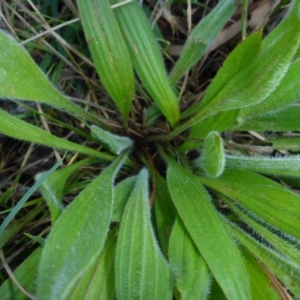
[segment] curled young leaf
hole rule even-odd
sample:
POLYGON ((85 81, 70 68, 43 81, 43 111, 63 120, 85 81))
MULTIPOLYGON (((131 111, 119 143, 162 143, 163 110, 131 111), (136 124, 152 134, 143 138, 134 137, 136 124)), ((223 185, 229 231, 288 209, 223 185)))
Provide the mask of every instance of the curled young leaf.
POLYGON ((102 128, 95 126, 91 126, 91 130, 92 136, 99 140, 106 146, 110 149, 109 150, 115 154, 119 155, 122 151, 132 147, 133 146, 133 142, 130 138, 126 137, 122 137, 111 133, 102 129, 102 128))
POLYGON ((224 170, 225 164, 225 155, 223 143, 222 139, 217 132, 212 132, 204 139, 204 145, 203 152, 200 158, 194 161, 196 166, 202 167, 205 171, 207 176, 212 177, 217 177, 221 175, 224 170))

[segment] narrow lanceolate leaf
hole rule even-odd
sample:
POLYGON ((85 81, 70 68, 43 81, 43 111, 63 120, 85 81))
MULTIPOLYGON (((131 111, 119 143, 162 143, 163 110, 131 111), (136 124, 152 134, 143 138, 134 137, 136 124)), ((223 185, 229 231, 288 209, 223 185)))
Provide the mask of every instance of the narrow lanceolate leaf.
POLYGON ((50 82, 42 71, 38 67, 30 56, 15 40, 15 39, 6 33, 0 30, 0 50, 1 54, 0 59, 0 80, 1 84, 0 89, 0 98, 19 99, 29 100, 43 102, 66 111, 87 119, 99 125, 99 119, 91 114, 88 113, 64 97, 50 82))
POLYGON ((127 203, 132 190, 134 186, 136 180, 136 176, 130 176, 132 177, 128 177, 116 185, 114 189, 115 195, 113 211, 112 220, 116 222, 120 222, 122 217, 122 215, 127 203))
POLYGON ((161 248, 163 252, 167 257, 168 251, 169 239, 175 220, 178 214, 174 205, 171 198, 166 181, 157 171, 156 176, 156 192, 154 204, 155 217, 156 227, 161 248))
POLYGON ((69 141, 55 136, 37 127, 23 121, 14 116, 11 115, 5 111, 0 109, 0 132, 8 136, 19 139, 40 144, 47 146, 69 151, 77 152, 100 158, 106 161, 110 161, 114 158, 112 156, 89 148, 69 141))
POLYGON ((277 150, 281 150, 285 151, 286 150, 294 152, 296 152, 300 151, 300 138, 298 137, 283 137, 281 138, 277 138, 265 140, 266 143, 271 143, 273 148, 277 150))
MULTIPOLYGON (((39 247, 14 270, 14 275, 19 284, 29 293, 34 296, 36 287, 36 279, 38 271, 38 266, 40 259, 42 251, 42 247, 39 247)), ((23 300, 29 300, 28 296, 23 293, 15 282, 16 281, 9 278, 1 285, 0 290, 1 300, 10 300, 14 299, 23 300)))
POLYGON ((298 81, 297 79, 300 72, 300 58, 298 60, 291 62, 287 71, 284 77, 280 83, 270 96, 269 96, 262 102, 257 105, 248 107, 241 109, 239 114, 239 118, 247 120, 265 113, 269 113, 277 109, 281 110, 285 106, 289 105, 299 100, 300 96, 300 92, 298 88, 298 81))
POLYGON ((207 176, 212 177, 217 177, 221 175, 224 169, 225 165, 225 155, 223 143, 222 139, 217 132, 212 132, 204 139, 204 148, 201 157, 197 160, 195 162, 196 165, 202 167, 205 171, 207 176))
POLYGON ((107 146, 110 151, 115 154, 119 155, 122 151, 132 147, 133 145, 133 141, 129 138, 116 135, 102 129, 102 128, 95 126, 91 126, 91 132, 92 136, 100 141, 106 146, 107 146))
POLYGON ((272 38, 268 37, 263 43, 261 52, 243 69, 238 72, 234 78, 230 81, 226 85, 207 106, 202 109, 207 114, 212 114, 216 111, 221 111, 250 106, 261 102, 267 98, 276 88, 284 76, 290 66, 290 62, 298 48, 300 40, 300 28, 298 12, 300 9, 300 3, 295 2, 295 12, 291 13, 289 17, 284 20, 272 33, 272 38), (280 53, 277 51, 280 46, 282 47, 280 53), (295 27, 295 31, 290 29, 295 27))
POLYGON ((247 251, 243 249, 242 253, 244 261, 250 277, 252 294, 252 300, 280 300, 282 299, 278 293, 275 289, 275 285, 270 284, 270 279, 267 274, 263 267, 262 263, 261 263, 247 251))
POLYGON ((179 166, 176 162, 169 160, 168 162, 167 179, 169 188, 173 201, 182 220, 198 249, 224 293, 228 299, 251 299, 250 285, 248 275, 237 247, 224 221, 218 213, 211 202, 210 196, 201 184, 199 178, 183 167, 179 166))
MULTIPOLYGON (((42 205, 37 205, 34 209, 30 209, 26 215, 14 221, 10 221, 7 223, 8 225, 4 231, 1 230, 0 237, 0 249, 2 249, 4 245, 6 245, 7 242, 14 237, 23 230, 23 228, 40 214, 44 211, 45 207, 42 205)), ((3 221, 1 225, 4 223, 3 221)))
POLYGON ((191 299, 207 299, 210 290, 211 274, 204 260, 200 254, 184 225, 181 220, 177 217, 171 234, 169 246, 169 257, 171 265, 175 278, 176 286, 180 295, 180 299, 184 300, 191 299))
POLYGON ((300 40, 300 5, 299 1, 294 1, 289 16, 278 26, 272 32, 264 41, 260 53, 248 64, 242 69, 220 90, 215 93, 215 97, 207 100, 205 95, 203 102, 204 107, 191 119, 177 129, 176 134, 181 131, 192 126, 201 120, 213 115, 217 112, 239 109, 258 104, 265 100, 277 87, 285 75, 298 48, 300 40), (280 47, 281 51, 277 51, 280 47))
POLYGON ((223 112, 216 113, 216 114, 201 121, 191 128, 191 130, 189 136, 185 144, 192 144, 193 139, 194 140, 203 139, 213 130, 221 133, 223 132, 234 124, 236 123, 236 119, 238 115, 239 110, 232 110, 223 112))
POLYGON ((234 224, 232 223, 228 223, 230 229, 237 239, 242 244, 272 272, 294 295, 296 299, 300 297, 300 291, 299 280, 300 274, 299 270, 289 263, 282 254, 280 254, 267 245, 263 244, 234 224))
POLYGON ((44 299, 64 299, 68 294, 76 282, 101 253, 109 228, 111 220, 113 205, 113 182, 117 172, 124 162, 126 155, 122 154, 106 169, 83 190, 62 214, 56 222, 48 238, 47 238, 39 268, 37 296, 37 300, 44 299))
POLYGON ((97 299, 114 300, 116 299, 115 282, 114 269, 115 251, 117 238, 115 230, 109 233, 102 252, 92 265, 88 269, 85 273, 76 284, 66 299, 72 300, 77 299, 93 300, 97 299))
MULTIPOLYGON (((54 223, 58 217, 59 217, 63 210, 62 200, 64 195, 64 190, 66 181, 71 175, 74 172, 79 168, 87 163, 89 159, 84 160, 80 161, 60 170, 58 170, 51 174, 42 184, 39 189, 50 210, 52 223, 54 223)), ((35 177, 36 181, 40 180, 44 173, 38 173, 35 177)))
POLYGON ((170 81, 172 85, 175 85, 178 80, 183 76, 186 71, 198 62, 205 52, 209 49, 217 35, 234 12, 236 8, 234 0, 223 0, 195 27, 189 36, 185 44, 181 54, 172 71, 170 77, 170 81))
MULTIPOLYGON (((185 118, 197 113, 210 103, 234 76, 249 64, 251 63, 254 58, 258 55, 261 48, 261 32, 257 32, 249 36, 232 51, 227 58, 210 85, 206 93, 204 98, 199 105, 196 105, 188 111, 182 113, 183 117, 185 118)), ((193 140, 198 139, 203 139, 213 130, 218 132, 222 132, 235 123, 239 109, 226 111, 217 111, 211 116, 200 121, 191 128, 191 131, 187 140, 184 144, 191 145, 190 148, 193 148, 193 140)))
POLYGON ((110 6, 109 0, 90 0, 92 1, 77 0, 80 17, 84 30, 85 36, 95 64, 97 72, 105 88, 121 112, 124 121, 127 119, 130 109, 134 92, 134 76, 133 69, 129 53, 120 29, 110 6))
MULTIPOLYGON (((182 112, 182 116, 185 118, 198 113, 211 103, 225 87, 229 81, 250 64, 252 63, 253 59, 257 57, 261 48, 261 32, 257 32, 252 34, 248 37, 232 51, 225 61, 210 85, 202 101, 186 112, 182 112)), ((220 132, 224 131, 229 126, 236 120, 236 116, 239 110, 223 111, 217 110, 210 116, 198 122, 194 122, 195 124, 191 129, 189 137, 192 139, 203 139, 213 130, 220 132)), ((183 128, 187 128, 191 125, 187 124, 183 128)), ((182 130, 181 128, 178 132, 182 130)))
POLYGON ((285 257, 286 262, 293 266, 300 271, 300 252, 295 244, 298 243, 300 242, 298 241, 295 243, 295 239, 290 240, 287 236, 284 236, 284 233, 280 232, 274 233, 265 226, 261 224, 252 218, 248 215, 239 207, 233 203, 228 198, 224 198, 225 202, 230 208, 239 218, 242 221, 250 228, 255 232, 255 236, 258 238, 259 236, 267 242, 269 247, 272 247, 272 249, 280 254, 285 257), (285 238, 280 237, 278 234, 279 234, 285 238))
POLYGON ((138 176, 136 183, 122 217, 116 252, 116 282, 117 298, 130 300, 139 299, 152 300, 171 299, 173 290, 170 270, 164 258, 159 249, 156 241, 151 223, 150 216, 148 188, 148 175, 146 169, 143 169, 138 176))
POLYGON ((265 131, 269 130, 276 131, 287 131, 300 130, 300 117, 299 119, 300 111, 300 106, 297 104, 287 106, 282 108, 282 109, 271 112, 266 114, 255 116, 252 118, 244 120, 242 124, 236 125, 231 127, 231 129, 242 131, 265 131))
POLYGON ((246 156, 226 156, 226 169, 232 169, 247 170, 260 173, 271 175, 278 175, 287 176, 300 177, 300 155, 291 155, 293 156, 279 157, 272 157, 256 156, 252 157, 246 156))
POLYGON ((0 228, 0 237, 1 237, 7 226, 15 217, 22 208, 27 201, 39 187, 45 179, 46 180, 61 164, 63 159, 60 159, 55 165, 51 167, 51 169, 44 173, 42 177, 28 190, 18 202, 11 210, 9 214, 5 217, 4 221, 1 223, 0 228))
MULTIPOLYGON (((170 123, 173 127, 179 120, 179 106, 177 98, 170 85, 158 44, 148 21, 142 9, 136 0, 133 1, 125 5, 115 8, 114 12, 118 22, 126 41, 130 52, 133 65, 138 75, 146 89, 170 123)), ((112 5, 123 1, 121 0, 111 0, 112 5)))
POLYGON ((268 224, 300 240, 300 197, 281 185, 260 175, 248 171, 240 170, 225 170, 223 174, 219 177, 214 179, 213 178, 201 177, 200 179, 202 183, 224 194, 243 206, 247 210, 266 222, 268 224))

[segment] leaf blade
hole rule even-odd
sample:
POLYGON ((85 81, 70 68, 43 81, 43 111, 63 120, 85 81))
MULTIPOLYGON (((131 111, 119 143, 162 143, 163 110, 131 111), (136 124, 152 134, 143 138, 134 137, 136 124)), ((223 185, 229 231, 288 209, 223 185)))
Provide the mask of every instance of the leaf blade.
POLYGON ((49 236, 46 241, 39 269, 37 295, 37 299, 64 299, 78 279, 94 261, 101 251, 108 232, 112 214, 113 200, 113 181, 117 172, 124 162, 127 153, 123 153, 106 169, 93 181, 83 191, 69 206, 62 214, 55 224, 49 236))
MULTIPOLYGON (((114 13, 125 38, 131 57, 134 68, 146 89, 147 91, 170 123, 173 127, 179 120, 179 106, 177 98, 170 84, 164 65, 161 53, 159 47, 149 23, 142 9, 136 0, 114 9, 114 13)), ((110 0, 112 4, 123 2, 119 0, 110 0)))
POLYGON ((299 216, 300 208, 300 204, 299 197, 288 189, 277 183, 260 175, 248 171, 238 170, 225 170, 223 174, 217 178, 199 177, 202 183, 220 192, 241 204, 244 208, 253 213, 270 225, 273 226, 294 237, 300 240, 300 220, 299 216))
POLYGON ((38 67, 30 56, 11 36, 0 30, 0 48, 1 52, 0 59, 0 81, 2 84, 0 90, 0 98, 19 99, 42 102, 64 110, 71 114, 75 114, 91 121, 99 125, 99 118, 87 112, 83 109, 67 99, 53 86, 42 71, 38 67))
POLYGON ((116 254, 116 286, 118 299, 150 299, 172 299, 172 287, 170 271, 166 262, 161 253, 155 240, 154 232, 151 225, 150 218, 148 188, 148 175, 145 168, 139 174, 125 210, 123 214, 117 245, 116 254))
POLYGON ((250 299, 251 297, 249 278, 237 248, 223 221, 211 203, 210 197, 200 182, 198 177, 193 175, 187 170, 171 160, 168 160, 167 180, 170 192, 174 203, 181 218, 189 232, 193 240, 225 294, 230 299, 250 299), (227 264, 230 260, 230 265, 227 264))
POLYGON ((120 29, 111 8, 108 0, 95 0, 91 1, 77 0, 80 17, 84 30, 85 36, 95 64, 97 72, 105 88, 119 109, 125 122, 128 116, 133 98, 135 81, 134 76, 133 69, 129 53, 120 29))
POLYGON ((224 170, 225 166, 225 155, 223 141, 221 137, 219 136, 218 132, 213 131, 205 138, 203 152, 200 158, 194 161, 195 165, 203 168, 209 177, 217 177, 221 175, 224 170))
POLYGON ((211 274, 205 262, 192 240, 187 230, 184 226, 181 220, 177 217, 171 233, 169 245, 169 257, 172 269, 175 275, 176 285, 179 291, 181 299, 207 299, 210 290, 211 274))
POLYGON ((181 54, 172 71, 170 75, 170 80, 172 87, 183 76, 186 71, 194 65, 211 46, 215 38, 225 24, 229 19, 235 10, 234 1, 230 0, 222 1, 193 29, 186 42, 183 49, 181 54))
POLYGON ((21 120, 11 115, 5 111, 0 109, 0 132, 11 137, 52 147, 74 152, 78 152, 100 158, 106 161, 110 161, 114 158, 109 155, 89 148, 63 139, 55 136, 35 126, 21 120))

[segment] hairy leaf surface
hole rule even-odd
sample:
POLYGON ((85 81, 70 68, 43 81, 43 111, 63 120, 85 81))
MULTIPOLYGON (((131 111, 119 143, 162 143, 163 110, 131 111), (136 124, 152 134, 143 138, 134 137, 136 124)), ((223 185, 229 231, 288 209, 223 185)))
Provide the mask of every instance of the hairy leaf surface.
POLYGON ((0 83, 1 81, 0 94, 1 98, 30 100, 41 102, 52 105, 58 108, 87 119, 99 125, 99 119, 95 116, 86 112, 86 111, 64 97, 50 82, 45 75, 39 68, 27 52, 20 46, 18 44, 15 39, 1 30, 0 31, 0 83))
POLYGON ((11 115, 5 111, 0 109, 0 132, 14 138, 36 143, 51 147, 58 148, 64 150, 81 153, 100 158, 106 161, 111 161, 113 158, 113 156, 103 153, 87 147, 83 146, 55 136, 37 127, 19 119, 16 117, 11 115))
POLYGON ((167 263, 159 249, 154 234, 150 218, 148 187, 148 174, 145 168, 139 174, 123 215, 117 244, 116 255, 116 287, 118 299, 126 299, 130 300, 139 299, 151 300, 156 299, 171 299, 173 290, 170 270, 167 263))
POLYGON ((175 277, 176 286, 179 292, 181 299, 185 300, 188 299, 206 299, 209 293, 211 280, 211 274, 203 258, 200 254, 184 225, 178 216, 173 227, 169 245, 169 257, 172 269, 174 273, 175 277))
POLYGON ((238 203, 243 205, 249 212, 252 212, 267 223, 300 240, 300 197, 281 185, 260 175, 248 171, 240 170, 225 170, 221 176, 215 179, 211 178, 199 177, 202 183, 220 192, 234 200, 238 203))
POLYGON ((220 2, 206 17, 202 19, 198 25, 194 28, 185 43, 183 50, 170 75, 170 81, 172 85, 175 85, 178 80, 183 76, 186 71, 199 61, 203 54, 209 49, 217 35, 236 9, 235 5, 235 1, 231 0, 226 0, 220 2))
POLYGON ((109 3, 109 0, 90 0, 92 1, 77 0, 78 7, 82 24, 84 29, 85 36, 94 61, 97 72, 105 88, 119 109, 124 120, 127 120, 133 97, 135 80, 130 56, 126 44, 109 3))
POLYGON ((207 264, 215 278, 218 282, 226 296, 230 299, 251 299, 250 285, 249 278, 241 257, 232 237, 227 229, 224 221, 213 206, 209 195, 201 183, 198 177, 194 175, 188 170, 178 165, 175 161, 169 160, 168 162, 167 179, 169 188, 173 201, 182 220, 197 247, 207 264))
MULTIPOLYGON (((171 87, 164 65, 161 53, 158 44, 148 21, 142 9, 136 0, 114 9, 114 12, 129 49, 134 68, 146 89, 147 91, 173 127, 179 120, 179 106, 177 98, 171 87)), ((110 0, 112 4, 123 2, 120 0, 110 0)))
POLYGON ((76 282, 94 261, 101 252, 108 232, 112 214, 113 204, 113 182, 116 174, 124 162, 126 155, 122 154, 106 169, 83 190, 61 215, 55 223, 51 232, 46 241, 39 269, 38 282, 37 299, 64 299, 68 294, 76 282))

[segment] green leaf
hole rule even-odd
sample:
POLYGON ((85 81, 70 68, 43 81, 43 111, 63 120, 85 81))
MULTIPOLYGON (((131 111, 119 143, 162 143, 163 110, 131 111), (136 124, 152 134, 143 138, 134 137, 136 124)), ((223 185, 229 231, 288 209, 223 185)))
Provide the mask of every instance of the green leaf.
POLYGON ((283 231, 283 232, 292 236, 300 240, 300 197, 281 185, 260 175, 248 171, 238 170, 225 170, 223 174, 219 177, 214 179, 203 177, 199 177, 202 183, 218 191, 242 205, 245 209, 254 214, 268 224, 283 231))
POLYGON ((107 299, 116 300, 116 294, 114 280, 115 282, 114 268, 115 252, 117 237, 115 231, 109 233, 102 252, 92 265, 88 269, 85 273, 76 284, 66 299, 83 299, 87 300, 102 299, 109 300, 107 299))
POLYGON ((119 109, 125 121, 128 117, 133 97, 135 80, 130 56, 126 44, 109 3, 109 0, 95 0, 91 1, 77 0, 78 8, 86 39, 96 67, 97 72, 105 88, 119 109))
POLYGON ((119 155, 122 151, 133 147, 133 141, 129 138, 116 135, 104 130, 103 129, 96 126, 91 126, 91 132, 92 136, 100 141, 106 146, 107 146, 110 151, 115 154, 119 155))
POLYGON ((159 241, 163 252, 167 257, 168 253, 169 238, 177 215, 176 209, 172 201, 168 188, 166 180, 156 171, 156 192, 154 204, 155 218, 156 225, 159 241))
POLYGON ((27 233, 24 233, 25 237, 26 236, 35 242, 43 246, 45 243, 45 239, 39 236, 32 235, 27 233))
POLYGON ((300 72, 300 60, 298 60, 290 63, 288 70, 279 84, 270 96, 268 97, 262 102, 254 106, 252 106, 241 109, 239 116, 240 119, 247 119, 255 117, 267 112, 271 112, 275 110, 282 110, 283 107, 291 104, 299 100, 300 96, 300 91, 298 87, 298 76, 300 72))
POLYGON ((249 170, 249 171, 261 173, 269 175, 276 175, 289 176, 300 177, 300 156, 298 155, 279 157, 254 156, 253 157, 249 156, 238 156, 226 155, 226 169, 249 170))
MULTIPOLYGON (((128 46, 134 68, 142 82, 148 92, 172 126, 179 122, 179 106, 177 98, 169 82, 160 50, 158 44, 148 21, 142 9, 136 0, 114 9, 114 12, 128 46)), ((111 0, 112 5, 123 1, 121 0, 111 0)))
POLYGON ((299 152, 300 150, 300 138, 298 137, 283 137, 281 138, 268 139, 264 141, 267 143, 271 143, 273 148, 277 150, 279 150, 286 151, 286 150, 295 152, 299 152))
POLYGON ((228 299, 224 294, 222 290, 216 281, 217 280, 213 280, 211 286, 211 290, 209 295, 208 300, 228 300, 228 299))
POLYGON ((193 29, 186 42, 183 49, 181 54, 172 71, 170 75, 170 79, 171 85, 175 85, 178 80, 193 66, 198 62, 205 52, 209 49, 217 35, 221 30, 226 23, 230 18, 236 8, 235 1, 231 0, 224 0, 219 3, 206 17, 202 19, 198 25, 193 29))
POLYGON ((260 261, 265 264, 268 269, 280 279, 289 290, 293 293, 295 297, 300 298, 300 293, 299 280, 300 274, 299 270, 289 264, 287 260, 281 255, 276 252, 271 248, 266 245, 262 244, 246 233, 234 224, 229 222, 229 227, 230 229, 241 244, 242 244, 260 261))
POLYGON ((113 182, 116 174, 124 162, 126 156, 125 153, 120 156, 81 192, 61 215, 54 225, 51 232, 46 241, 39 269, 37 295, 37 299, 64 299, 79 278, 95 260, 102 250, 109 228, 112 214, 113 204, 113 182))
POLYGON ((0 93, 0 98, 17 99, 21 99, 42 102, 66 111, 71 114, 75 114, 99 125, 99 118, 87 112, 64 97, 50 82, 45 75, 39 68, 27 52, 16 42, 14 38, 3 31, 0 30, 0 80, 1 84, 0 93))
POLYGON ((283 232, 278 232, 276 234, 269 230, 266 226, 259 223, 255 220, 253 214, 252 217, 246 214, 242 209, 235 205, 232 201, 227 199, 223 199, 224 201, 230 208, 239 218, 242 221, 249 227, 256 232, 255 235, 258 239, 259 236, 266 241, 273 250, 278 252, 281 256, 285 257, 286 262, 293 266, 300 271, 300 252, 295 244, 299 243, 299 240, 292 239, 292 243, 289 237, 285 236, 283 232))
POLYGON ((45 210, 45 206, 43 205, 39 205, 32 209, 26 214, 26 215, 21 218, 17 220, 11 221, 7 227, 4 231, 0 236, 0 249, 2 249, 5 244, 13 237, 20 233, 24 227, 45 210))
MULTIPOLYGON (((300 111, 300 105, 294 105, 283 107, 279 110, 273 111, 267 114, 259 115, 249 119, 241 120, 243 123, 238 126, 231 126, 230 128, 235 130, 242 131, 266 131, 272 129, 272 131, 285 131, 300 130, 300 117, 299 119, 300 111)), ((272 93, 275 97, 276 92, 272 93)))
POLYGON ((115 191, 115 197, 114 202, 113 213, 112 217, 113 221, 120 222, 122 218, 122 215, 127 203, 132 190, 134 186, 136 180, 136 176, 131 176, 118 183, 114 189, 115 191))
POLYGON ((218 177, 223 173, 225 165, 225 156, 223 143, 222 139, 217 132, 212 131, 205 139, 204 142, 204 147, 203 152, 200 158, 195 161, 194 162, 196 166, 199 166, 205 170, 207 176, 212 177, 218 177))
MULTIPOLYGON (((34 294, 36 287, 36 279, 38 271, 38 263, 39 263, 42 251, 42 247, 39 247, 24 260, 14 271, 14 275, 23 288, 25 288, 29 293, 34 294)), ((10 300, 14 299, 23 300, 27 300, 29 299, 19 288, 13 281, 13 280, 9 278, 1 285, 0 290, 1 300, 10 300)))
POLYGON ((22 208, 26 202, 45 180, 61 165, 63 159, 62 159, 56 163, 51 169, 44 173, 44 175, 27 191, 21 199, 13 208, 2 223, 0 227, 0 236, 2 235, 7 226, 14 218, 17 214, 22 208))
MULTIPOLYGON (((90 159, 85 159, 69 166, 65 168, 54 172, 44 181, 40 187, 40 190, 50 210, 52 223, 54 223, 58 217, 59 217, 63 210, 62 200, 64 195, 65 184, 68 178, 79 168, 87 163, 90 159)), ((43 173, 39 173, 34 177, 37 182, 43 176, 44 172, 43 173)))
POLYGON ((161 112, 157 105, 155 104, 151 105, 146 111, 146 122, 147 126, 154 126, 157 119, 161 116, 161 112))
POLYGON ((288 70, 293 57, 297 50, 299 45, 300 39, 299 21, 300 17, 300 3, 294 0, 291 12, 287 18, 278 26, 272 32, 264 41, 262 45, 262 49, 258 55, 253 57, 252 61, 243 68, 233 77, 232 77, 222 89, 218 89, 206 94, 202 102, 201 109, 198 113, 172 133, 171 137, 178 134, 184 130, 192 126, 201 120, 213 115, 217 112, 239 109, 260 103, 270 96, 279 84, 288 70), (212 93, 216 96, 211 98, 212 93), (292 31, 291 28, 297 28, 292 31), (277 51, 280 47, 281 51, 277 51))
POLYGON ((117 298, 130 300, 139 299, 151 300, 172 299, 172 284, 170 271, 166 261, 160 251, 157 244, 151 223, 150 216, 148 188, 148 174, 145 168, 139 174, 123 215, 121 223, 116 252, 116 282, 117 298))
POLYGON ((207 299, 210 290, 211 276, 206 264, 192 240, 187 230, 181 220, 177 218, 173 227, 169 245, 169 257, 172 269, 175 275, 176 286, 180 295, 180 299, 207 299))
POLYGON ((203 140, 211 131, 223 132, 228 128, 234 123, 236 122, 236 118, 239 110, 230 110, 232 111, 221 112, 217 113, 217 114, 200 121, 196 125, 192 127, 188 139, 184 143, 184 144, 180 146, 179 151, 183 153, 188 150, 194 149, 199 146, 199 141, 203 140))
POLYGON ((201 183, 198 177, 194 175, 188 170, 180 166, 172 160, 168 160, 167 180, 169 188, 173 201, 182 220, 199 251, 205 260, 213 275, 216 279, 227 297, 230 299, 251 299, 250 285, 249 278, 241 257, 232 237, 227 229, 224 221, 213 206, 209 195, 201 183))
MULTIPOLYGON (((203 99, 198 105, 194 105, 190 110, 182 113, 182 119, 198 113, 213 101, 221 91, 225 88, 229 81, 245 68, 257 57, 261 48, 261 32, 257 32, 252 34, 248 37, 232 51, 224 62, 208 89, 203 99)), ((237 109, 232 111, 224 111, 216 110, 212 116, 206 116, 206 118, 196 123, 191 129, 189 137, 192 139, 197 138, 205 138, 207 134, 213 130, 221 132, 233 123, 239 110, 237 109)), ((184 125, 182 129, 187 128, 190 126, 184 125)), ((178 132, 182 132, 181 128, 178 132)), ((176 130, 174 134, 178 134, 176 130)))
POLYGON ((250 277, 252 294, 252 300, 278 300, 282 299, 279 294, 278 294, 270 283, 270 279, 267 275, 263 268, 261 263, 260 263, 247 251, 243 249, 242 253, 244 262, 248 271, 250 277))
POLYGON ((36 143, 51 147, 57 148, 68 151, 77 152, 91 156, 97 157, 102 159, 105 161, 111 161, 113 158, 113 156, 86 147, 55 136, 35 126, 21 120, 11 115, 5 111, 0 109, 0 132, 4 134, 14 138, 36 143))

